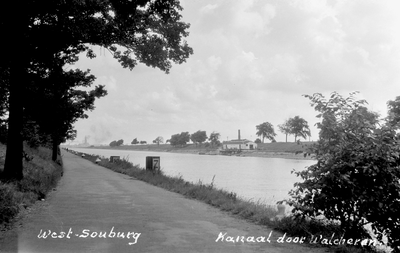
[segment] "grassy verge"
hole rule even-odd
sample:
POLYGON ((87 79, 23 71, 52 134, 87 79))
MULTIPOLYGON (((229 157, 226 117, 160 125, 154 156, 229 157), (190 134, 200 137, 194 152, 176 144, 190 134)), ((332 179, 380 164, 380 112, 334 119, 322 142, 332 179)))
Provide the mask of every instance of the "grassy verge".
MULTIPOLYGON (((215 188, 213 184, 204 184, 200 181, 194 184, 183 180, 182 177, 173 177, 165 175, 162 172, 156 173, 142 169, 131 163, 126 159, 119 160, 111 164, 108 159, 97 156, 74 152, 95 163, 97 158, 101 160, 96 163, 117 172, 131 176, 148 183, 165 189, 174 192, 179 193, 190 198, 202 201, 229 213, 233 214, 257 224, 268 226, 268 227, 294 237, 307 237, 306 244, 310 240, 312 235, 317 236, 321 236, 324 238, 330 238, 334 233, 336 236, 342 234, 337 224, 324 221, 312 220, 296 220, 289 216, 280 216, 277 206, 266 205, 261 203, 256 203, 238 198, 235 193, 215 188)), ((359 248, 344 246, 334 246, 334 252, 375 252, 367 248, 359 248)), ((321 246, 323 244, 312 244, 321 246)))
MULTIPOLYGON (((126 145, 118 146, 114 147, 108 146, 90 146, 90 148, 107 149, 125 150, 148 151, 178 152, 198 153, 202 152, 206 153, 216 151, 222 146, 212 146, 208 143, 204 143, 202 144, 186 144, 182 146, 173 146, 169 144, 148 144, 126 145)), ((293 142, 276 142, 274 143, 261 143, 257 144, 257 149, 253 151, 266 152, 274 152, 293 153, 305 151, 315 142, 301 142, 300 144, 293 142)), ((74 148, 74 146, 64 146, 70 148, 74 148)))
MULTIPOLYGON (((24 150, 29 158, 28 162, 25 158, 23 163, 24 169, 24 177, 21 181, 9 183, 0 182, 0 228, 3 229, 11 225, 14 217, 23 209, 30 207, 38 200, 44 199, 49 191, 53 189, 62 175, 63 168, 60 164, 61 162, 56 163, 51 161, 51 150, 46 148, 40 147, 37 149, 32 149, 26 146, 25 145, 24 150)), ((0 159, 0 173, 3 169, 4 165, 4 155, 0 159)), ((5 146, 0 147, 4 151, 5 146)))

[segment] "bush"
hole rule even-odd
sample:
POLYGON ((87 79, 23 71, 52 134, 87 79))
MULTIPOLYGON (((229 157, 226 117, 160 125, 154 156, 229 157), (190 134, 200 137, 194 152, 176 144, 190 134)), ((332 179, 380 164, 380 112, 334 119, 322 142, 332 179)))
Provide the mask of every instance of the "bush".
POLYGON ((23 171, 24 177, 22 180, 10 183, 0 183, 0 225, 4 225, 12 220, 22 208, 32 205, 36 201, 45 198, 46 194, 55 187, 62 174, 62 167, 59 165, 51 161, 51 150, 41 147, 35 149, 29 148, 27 144, 24 148, 28 156, 32 157, 33 159, 29 161, 24 161, 24 167, 23 171))
POLYGON ((0 182, 0 212, 1 216, 0 220, 0 224, 7 222, 9 222, 19 211, 19 207, 17 199, 15 196, 14 192, 16 191, 14 186, 10 184, 4 184, 0 182))
POLYGON ((362 105, 367 102, 363 100, 355 100, 353 92, 347 99, 334 92, 328 101, 320 93, 308 97, 316 110, 321 113, 316 117, 322 118, 322 122, 317 124, 320 131, 320 140, 311 148, 310 153, 314 153, 317 163, 300 172, 295 173, 305 181, 295 184, 295 189, 290 192, 291 199, 285 201, 294 207, 293 211, 298 218, 314 218, 322 216, 331 221, 340 221, 342 231, 347 237, 360 238, 370 238, 363 226, 370 223, 374 233, 382 243, 383 235, 387 236, 389 246, 393 247, 395 252, 399 252, 400 240, 399 236, 400 230, 400 139, 393 128, 388 125, 377 128, 377 115, 368 111, 362 105))

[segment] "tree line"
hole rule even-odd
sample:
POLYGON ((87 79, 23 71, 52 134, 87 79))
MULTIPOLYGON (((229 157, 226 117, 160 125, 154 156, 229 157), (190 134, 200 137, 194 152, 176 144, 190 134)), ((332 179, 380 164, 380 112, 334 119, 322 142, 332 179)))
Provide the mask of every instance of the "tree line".
MULTIPOLYGON (((183 132, 176 134, 172 135, 171 138, 166 141, 166 143, 170 143, 173 146, 181 146, 185 145, 190 141, 196 145, 204 143, 207 139, 211 144, 213 146, 218 146, 221 142, 219 141, 220 133, 214 132, 210 134, 210 137, 207 137, 206 131, 200 130, 194 133, 190 134, 187 132, 183 132)), ((311 133, 307 121, 302 118, 298 116, 294 116, 296 117, 290 118, 280 125, 278 125, 280 131, 286 135, 286 143, 287 141, 287 135, 294 135, 296 143, 297 137, 301 137, 305 139, 311 135, 311 133)), ((256 143, 264 143, 265 138, 275 142, 275 138, 276 134, 274 128, 272 124, 268 122, 265 122, 261 124, 256 126, 256 136, 262 137, 262 141, 259 139, 255 140, 256 143)), ((119 146, 123 144, 123 140, 122 139, 118 141, 112 141, 108 146, 119 146)), ((152 142, 158 145, 164 141, 163 137, 159 136, 152 142)), ((147 144, 147 141, 138 141, 136 137, 130 144, 147 144)))
POLYGON ((0 16, 0 29, 5 39, 0 40, 0 47, 5 49, 0 60, 0 141, 5 142, 7 146, 4 169, 1 174, 1 178, 6 181, 23 179, 23 143, 26 142, 30 145, 50 145, 53 150, 53 161, 57 156, 58 145, 68 139, 72 139, 77 135, 72 125, 79 119, 88 117, 86 112, 94 109, 94 100, 107 95, 104 85, 98 85, 89 90, 96 78, 88 70, 68 69, 79 59, 79 55, 83 53, 90 58, 97 57, 91 46, 99 46, 105 48, 122 67, 132 70, 139 62, 168 73, 173 63, 182 64, 193 52, 184 39, 188 34, 189 24, 182 22, 180 13, 182 9, 178 1, 149 0, 137 1, 122 0, 118 1, 112 0, 77 1, 51 0, 37 1, 29 0, 24 2, 24 6, 17 2, 10 2, 7 11, 0 16))
MULTIPOLYGON (((295 117, 287 119, 283 124, 278 125, 279 130, 286 136, 286 143, 288 135, 294 135, 295 139, 295 142, 297 142, 297 137, 301 137, 305 139, 311 136, 311 133, 308 124, 308 122, 299 116, 295 116, 295 117)), ((255 141, 264 143, 264 138, 268 139, 273 142, 275 142, 275 136, 277 135, 272 124, 268 122, 265 122, 256 126, 257 132, 256 131, 257 136, 262 137, 262 140, 258 139, 255 141)))

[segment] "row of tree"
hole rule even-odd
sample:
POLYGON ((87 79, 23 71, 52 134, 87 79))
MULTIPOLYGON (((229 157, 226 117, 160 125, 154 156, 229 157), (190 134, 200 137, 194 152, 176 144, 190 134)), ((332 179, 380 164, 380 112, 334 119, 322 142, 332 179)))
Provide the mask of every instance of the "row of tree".
MULTIPOLYGON (((118 146, 124 145, 122 144, 124 143, 123 139, 121 139, 117 141, 115 140, 111 142, 110 142, 109 146, 113 147, 118 146)), ((139 144, 147 144, 147 142, 145 141, 138 141, 137 138, 134 138, 132 142, 130 143, 134 145, 139 144)))
POLYGON ((96 78, 89 72, 77 69, 67 70, 69 66, 77 62, 81 53, 85 53, 90 59, 96 56, 91 46, 97 45, 107 49, 122 67, 132 69, 140 62, 168 73, 173 63, 183 63, 193 52, 184 39, 188 34, 189 24, 182 22, 180 12, 182 8, 178 1, 150 0, 135 1, 125 0, 110 0, 74 1, 73 5, 69 1, 59 0, 47 0, 41 1, 27 0, 22 7, 19 2, 13 1, 8 5, 7 11, 0 15, 0 29, 5 39, 0 40, 0 48, 5 49, 0 60, 0 128, 1 140, 7 143, 6 159, 1 178, 6 181, 23 179, 23 142, 27 141, 32 144, 41 145, 50 143, 53 149, 53 160, 57 155, 58 144, 75 137, 76 133, 72 125, 80 118, 87 118, 86 111, 94 109, 94 100, 107 94, 102 85, 96 86, 93 90, 87 91, 96 78))
POLYGON ((220 134, 216 132, 211 133, 209 137, 207 137, 206 131, 202 131, 200 130, 192 134, 189 134, 189 132, 184 132, 172 135, 170 139, 166 141, 168 142, 173 146, 182 146, 187 144, 190 140, 197 145, 197 144, 201 144, 208 140, 212 146, 217 146, 220 144, 219 137, 220 139, 220 134))
MULTIPOLYGON (((181 146, 186 144, 190 141, 196 144, 201 144, 208 140, 209 140, 212 146, 220 145, 219 137, 220 139, 220 134, 216 132, 211 133, 208 138, 206 132, 200 130, 194 133, 190 134, 188 132, 184 132, 173 135, 166 142, 174 146, 181 146)), ((302 118, 298 116, 293 117, 295 118, 290 118, 281 125, 277 125, 282 133, 286 134, 286 143, 287 141, 287 135, 295 135, 295 142, 297 141, 297 137, 302 137, 305 139, 311 135, 307 121, 302 118)), ((265 122, 261 124, 256 126, 257 132, 257 136, 262 137, 263 144, 265 138, 275 142, 275 138, 276 134, 274 128, 272 124, 268 122, 265 122)), ((123 139, 118 141, 113 141, 108 145, 113 146, 119 146, 123 144, 123 139), (118 145, 119 141, 121 143, 118 145)), ((158 145, 164 141, 163 137, 159 136, 152 142, 158 145)), ((147 141, 138 141, 136 137, 130 144, 147 144, 147 141)), ((261 140, 258 138, 255 142, 260 144, 261 140)))
POLYGON ((109 146, 114 147, 123 145, 123 141, 124 143, 123 139, 121 139, 117 141, 115 140, 111 142, 110 142, 109 146))
MULTIPOLYGON (((297 137, 301 137, 305 139, 311 136, 311 133, 307 121, 302 118, 296 115, 295 117, 287 119, 284 123, 278 126, 279 130, 286 135, 286 143, 288 135, 294 135, 295 139, 295 143, 297 141, 297 137)), ((265 122, 256 126, 257 131, 256 135, 262 138, 263 144, 265 138, 271 140, 269 141, 275 142, 275 138, 276 134, 274 128, 272 124, 268 122, 265 122)))
POLYGON ((139 144, 147 144, 147 142, 145 141, 138 141, 137 138, 134 138, 131 143, 132 144, 134 145, 139 144))

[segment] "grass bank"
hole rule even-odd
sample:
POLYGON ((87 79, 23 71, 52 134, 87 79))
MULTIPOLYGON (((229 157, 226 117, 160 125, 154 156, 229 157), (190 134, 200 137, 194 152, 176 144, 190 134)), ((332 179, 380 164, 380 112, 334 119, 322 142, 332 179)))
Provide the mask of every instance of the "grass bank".
MULTIPOLYGON (((0 182, 0 230, 3 230, 12 225, 12 221, 20 211, 33 205, 37 201, 45 198, 48 192, 52 190, 57 184, 62 175, 61 159, 56 163, 51 160, 51 150, 43 147, 41 147, 34 149, 24 146, 24 150, 27 155, 23 162, 23 170, 24 178, 20 181, 9 183, 0 182)), ((5 149, 7 148, 3 145, 0 145, 0 174, 4 167, 5 149)))
MULTIPOLYGON (((141 168, 131 163, 126 159, 119 160, 111 164, 108 159, 93 155, 86 154, 73 151, 75 153, 93 162, 99 159, 98 164, 119 173, 125 174, 148 183, 185 196, 194 199, 201 201, 227 212, 245 219, 257 224, 263 225, 291 236, 301 238, 306 238, 305 242, 308 243, 313 236, 325 238, 331 238, 334 233, 338 237, 343 234, 338 225, 327 221, 315 220, 296 220, 289 216, 282 215, 277 206, 267 205, 253 202, 239 198, 235 193, 215 188, 213 182, 206 184, 200 181, 196 183, 185 182, 181 177, 173 177, 165 175, 162 172, 158 173, 154 173, 141 168)), ((367 248, 362 248, 350 247, 345 245, 337 246, 327 246, 333 247, 335 252, 375 252, 367 248)), ((324 245, 316 243, 315 246, 322 246, 324 245)))
MULTIPOLYGON (((315 142, 302 142, 298 143, 290 142, 277 142, 273 143, 259 143, 256 150, 243 150, 238 156, 264 157, 271 158, 304 159, 313 159, 310 156, 304 157, 303 152, 307 152, 308 148, 315 142)), ((192 154, 210 154, 212 155, 219 154, 219 150, 222 146, 212 146, 208 143, 204 143, 202 144, 188 144, 181 146, 173 146, 169 144, 148 144, 126 145, 112 147, 107 145, 99 146, 91 146, 87 148, 103 149, 124 150, 138 151, 161 152, 189 153, 192 154)), ((67 148, 78 148, 75 146, 64 146, 67 148)))

